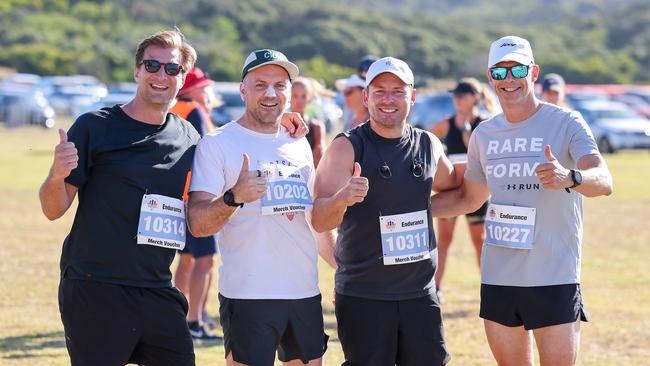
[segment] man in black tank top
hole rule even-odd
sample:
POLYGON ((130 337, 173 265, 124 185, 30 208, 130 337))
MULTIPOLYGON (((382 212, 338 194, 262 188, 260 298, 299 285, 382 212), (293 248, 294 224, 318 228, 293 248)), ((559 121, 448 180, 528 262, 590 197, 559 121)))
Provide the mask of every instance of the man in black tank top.
POLYGON ((406 62, 390 57, 375 61, 368 71, 364 99, 370 114, 369 121, 337 137, 323 157, 316 176, 313 226, 319 232, 339 228, 335 256, 338 267, 335 282, 338 331, 348 365, 408 366, 413 365, 444 365, 451 359, 445 347, 440 309, 436 295, 434 277, 437 261, 437 250, 429 206, 432 191, 446 190, 461 184, 451 164, 445 156, 440 141, 430 133, 407 125, 406 118, 415 100, 416 93, 413 87, 413 75, 406 62))

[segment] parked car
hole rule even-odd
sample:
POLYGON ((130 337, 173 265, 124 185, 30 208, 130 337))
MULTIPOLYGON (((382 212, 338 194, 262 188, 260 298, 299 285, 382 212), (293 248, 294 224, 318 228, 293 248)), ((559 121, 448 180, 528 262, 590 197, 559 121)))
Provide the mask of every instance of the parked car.
POLYGON ((636 113, 646 118, 650 118, 650 102, 646 102, 643 98, 637 95, 624 93, 612 97, 612 100, 615 101, 620 102, 626 105, 630 108, 636 113))
POLYGON ((245 110, 245 106, 244 102, 241 98, 239 88, 240 83, 234 82, 215 82, 213 86, 216 94, 221 97, 223 103, 220 107, 214 108, 211 113, 211 118, 213 122, 218 127, 238 118, 244 114, 245 110))
POLYGON ((581 113, 590 127, 593 133, 601 153, 612 153, 622 149, 650 149, 650 120, 636 114, 625 105, 621 103, 610 101, 592 101, 590 102, 583 102, 576 110, 581 113))
POLYGON ((4 121, 7 127, 16 127, 26 125, 38 125, 47 128, 53 127, 55 123, 55 112, 42 92, 33 90, 14 90, 0 89, 0 121, 4 121))
POLYGON ((21 90, 26 91, 34 89, 41 81, 41 77, 35 74, 21 73, 17 73, 6 76, 0 83, 0 88, 6 90, 12 90, 16 91, 21 90))
MULTIPOLYGON (((408 119, 411 124, 416 127, 427 130, 431 129, 434 124, 449 116, 453 115, 455 112, 452 93, 448 92, 444 92, 433 95, 418 95, 415 103, 412 108, 408 119)), ((481 115, 489 116, 490 114, 481 102, 479 109, 481 115)), ((500 106, 495 106, 500 112, 500 106)), ((499 102, 495 98, 495 103, 499 102)))
POLYGON ((106 96, 108 92, 106 85, 93 76, 87 75, 75 75, 71 76, 55 76, 43 77, 39 87, 50 101, 57 113, 74 116, 79 114, 83 110, 87 109, 91 104, 106 96))
POLYGON ((112 107, 117 104, 125 104, 132 100, 136 93, 121 93, 117 92, 115 93, 110 93, 106 96, 82 109, 81 109, 73 116, 73 120, 74 119, 78 118, 81 114, 85 113, 99 110, 103 108, 112 107))

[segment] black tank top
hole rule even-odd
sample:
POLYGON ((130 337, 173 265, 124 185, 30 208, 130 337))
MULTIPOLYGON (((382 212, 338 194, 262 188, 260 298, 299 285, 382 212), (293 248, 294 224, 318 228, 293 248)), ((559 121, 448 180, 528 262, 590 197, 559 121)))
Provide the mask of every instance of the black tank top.
POLYGON ((434 276, 437 264, 437 251, 431 216, 428 214, 429 246, 431 258, 412 263, 393 265, 384 265, 382 251, 379 216, 399 214, 423 210, 430 212, 430 199, 436 167, 430 138, 425 131, 407 125, 403 137, 392 139, 383 138, 370 129, 370 123, 367 122, 336 137, 344 136, 349 139, 354 149, 355 159, 361 166, 361 175, 369 179, 369 191, 364 201, 348 208, 339 229, 335 255, 338 265, 335 281, 336 292, 344 295, 383 300, 402 300, 425 296, 435 291, 434 276), (385 160, 393 176, 387 179, 381 176, 379 170, 385 160), (418 160, 423 168, 423 174, 418 178, 413 173, 414 160, 418 160))
MULTIPOLYGON (((445 143, 447 147, 447 155, 456 154, 463 154, 467 153, 467 149, 462 138, 462 131, 456 126, 455 121, 456 115, 452 115, 448 120, 449 125, 449 129, 447 134, 445 138, 445 143)), ((472 128, 472 132, 481 121, 486 119, 478 115, 471 123, 472 128)))
POLYGON ((307 140, 311 148, 313 149, 314 143, 314 134, 313 123, 310 118, 306 122, 309 129, 309 131, 305 137, 307 140))

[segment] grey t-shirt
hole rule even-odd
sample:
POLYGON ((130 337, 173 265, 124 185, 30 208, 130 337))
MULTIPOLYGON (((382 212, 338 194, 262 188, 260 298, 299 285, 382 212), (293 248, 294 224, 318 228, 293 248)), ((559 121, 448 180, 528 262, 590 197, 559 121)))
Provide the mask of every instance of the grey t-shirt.
MULTIPOLYGON (((476 183, 487 183, 491 194, 490 204, 535 208, 535 224, 531 249, 515 249, 487 244, 483 246, 481 261, 482 284, 528 287, 579 283, 582 233, 582 195, 572 190, 568 193, 564 190, 545 190, 534 172, 538 164, 549 162, 544 153, 545 145, 550 145, 554 155, 565 168, 573 169, 581 157, 590 154, 597 154, 598 150, 591 131, 580 114, 544 102, 539 110, 527 120, 511 124, 500 114, 480 124, 472 134, 468 149, 468 165, 465 178, 476 183)), ((495 212, 488 212, 489 219, 495 212)))

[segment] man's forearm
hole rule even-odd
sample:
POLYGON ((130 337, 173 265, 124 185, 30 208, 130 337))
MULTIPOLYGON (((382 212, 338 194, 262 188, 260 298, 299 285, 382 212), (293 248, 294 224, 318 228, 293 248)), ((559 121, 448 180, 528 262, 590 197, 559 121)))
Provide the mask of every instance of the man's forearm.
POLYGON ((574 188, 573 189, 587 197, 595 197, 605 195, 610 195, 613 191, 613 182, 612 177, 608 169, 602 166, 592 168, 580 171, 583 179, 582 184, 574 188))
POLYGON ((337 265, 334 257, 335 243, 335 236, 333 230, 328 230, 321 233, 317 233, 316 236, 318 246, 318 250, 320 255, 332 268, 336 269, 337 265))
POLYGON ((196 237, 204 237, 212 235, 221 230, 237 209, 237 207, 227 206, 221 196, 194 202, 190 201, 188 208, 188 226, 192 234, 196 237))
POLYGON ((318 198, 314 202, 314 207, 312 213, 312 225, 316 231, 320 233, 334 229, 340 224, 347 209, 347 206, 341 203, 336 199, 336 194, 335 196, 318 198))
POLYGON ((485 200, 479 197, 483 194, 469 196, 466 185, 462 185, 455 189, 438 193, 431 197, 431 213, 433 217, 453 217, 475 211, 482 205, 485 200))
POLYGON ((39 195, 42 211, 49 220, 54 220, 60 218, 68 209, 71 206, 74 196, 70 197, 64 179, 55 179, 48 176, 41 186, 39 191, 39 195))

